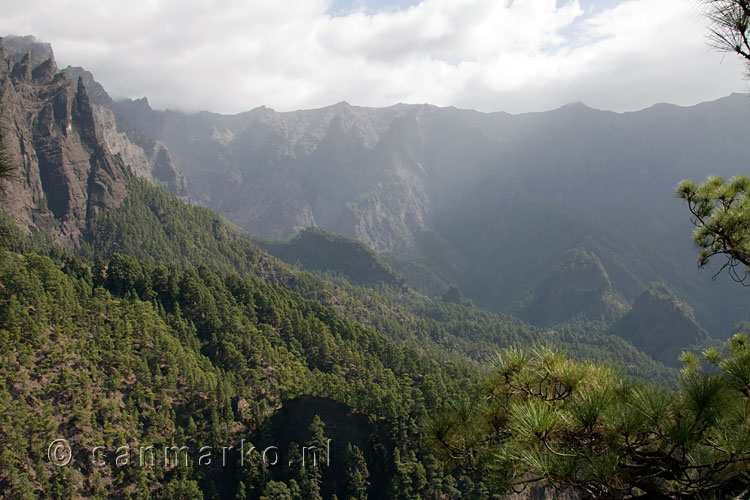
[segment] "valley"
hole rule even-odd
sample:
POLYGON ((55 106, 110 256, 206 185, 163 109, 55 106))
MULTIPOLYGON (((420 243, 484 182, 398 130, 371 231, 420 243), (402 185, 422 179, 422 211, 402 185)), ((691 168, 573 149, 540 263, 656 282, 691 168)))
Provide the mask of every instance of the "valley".
MULTIPOLYGON (((724 430, 746 428, 747 346, 741 332, 750 320, 750 296, 723 274, 714 280, 720 261, 698 270, 689 214, 674 192, 680 180, 743 174, 737 159, 750 157, 748 95, 738 94, 686 108, 665 104, 630 113, 604 112, 576 103, 552 111, 512 115, 408 103, 369 109, 344 102, 318 109, 280 113, 264 107, 233 115, 153 109, 146 98, 114 100, 84 67, 57 68, 52 47, 30 36, 0 38, 0 139, 9 176, 0 181, 0 496, 10 498, 318 499, 496 499, 527 483, 539 483, 522 498, 583 492, 593 498, 625 498, 654 492, 681 499, 704 491, 736 492, 746 486, 748 451, 724 430), (282 455, 282 463, 217 452, 253 446, 282 455), (117 452, 152 446, 152 465, 121 459, 117 452), (325 466, 304 467, 309 448, 325 451, 325 466), (185 448, 185 458, 170 462, 169 450, 185 448), (52 443, 64 443, 62 456, 51 454, 52 443)), ((745 203, 742 178, 715 202, 745 203)))

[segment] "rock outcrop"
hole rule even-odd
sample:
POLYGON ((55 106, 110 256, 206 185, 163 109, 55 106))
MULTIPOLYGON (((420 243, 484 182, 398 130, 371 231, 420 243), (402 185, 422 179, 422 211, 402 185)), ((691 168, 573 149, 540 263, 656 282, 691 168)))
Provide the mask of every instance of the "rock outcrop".
POLYGON ((175 166, 167 148, 164 143, 158 140, 140 137, 137 143, 118 127, 116 116, 110 107, 103 105, 94 105, 93 109, 97 132, 112 153, 120 156, 124 163, 132 168, 135 174, 147 178, 176 195, 185 198, 187 197, 187 185, 184 177, 175 166))
POLYGON ((0 66, 0 108, 2 112, 0 123, 4 150, 10 162, 18 167, 16 181, 6 182, 6 193, 2 208, 11 214, 19 225, 29 231, 36 229, 42 230, 63 246, 75 248, 88 221, 103 210, 119 204, 127 194, 126 187, 130 171, 118 156, 112 155, 97 133, 93 109, 83 81, 72 82, 59 72, 53 59, 48 59, 37 65, 31 49, 19 60, 0 48, 2 59, 0 66))
POLYGON ((96 81, 92 73, 80 67, 69 66, 63 70, 67 77, 74 81, 82 80, 93 104, 94 116, 98 132, 112 153, 120 155, 125 164, 129 165, 137 175, 145 177, 180 197, 188 198, 187 185, 185 178, 172 161, 169 151, 164 143, 136 132, 115 115, 114 101, 101 84, 96 81))
POLYGON ((76 67, 68 66, 63 70, 68 78, 73 81, 77 81, 82 79, 92 104, 99 106, 105 106, 109 107, 113 104, 113 100, 100 83, 96 81, 92 73, 80 67, 76 67))
POLYGON ((54 54, 51 44, 39 41, 36 37, 29 35, 24 36, 8 35, 3 38, 3 44, 8 56, 16 62, 20 62, 21 59, 28 55, 32 66, 35 67, 50 59, 54 61, 54 54))

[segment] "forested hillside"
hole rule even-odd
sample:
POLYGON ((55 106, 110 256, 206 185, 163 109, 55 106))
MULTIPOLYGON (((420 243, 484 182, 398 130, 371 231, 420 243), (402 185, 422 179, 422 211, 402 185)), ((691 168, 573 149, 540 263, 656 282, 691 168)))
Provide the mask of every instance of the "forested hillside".
MULTIPOLYGON (((283 187, 291 204, 300 185, 318 195, 301 220, 296 206, 265 223, 292 239, 281 241, 255 237, 211 209, 187 202, 177 163, 199 150, 196 163, 223 155, 210 141, 172 149, 168 137, 181 122, 199 138, 209 123, 215 133, 227 117, 202 113, 200 120, 152 110, 143 102, 115 103, 82 71, 61 72, 42 49, 24 56, 3 54, 0 69, 0 380, 0 498, 138 498, 238 500, 492 499, 528 482, 597 496, 650 493, 734 492, 747 483, 747 346, 742 334, 733 338, 726 352, 704 351, 713 371, 702 372, 695 354, 683 355, 683 373, 674 368, 680 350, 711 340, 693 310, 665 285, 651 285, 641 294, 646 276, 663 276, 692 298, 701 297, 698 282, 682 276, 685 268, 619 229, 546 204, 526 188, 536 170, 514 155, 526 174, 493 171, 484 161, 502 152, 482 116, 451 109, 401 106, 374 111, 341 104, 321 112, 284 115, 264 109, 227 119, 244 126, 216 140, 230 143, 234 160, 251 161, 258 194, 283 187), (483 168, 472 181, 429 166, 454 164, 471 150, 480 152, 483 168), (314 227, 325 219, 372 234, 380 255, 362 242, 314 227), (303 156, 311 169, 300 184, 284 178, 303 156), (429 203, 434 190, 443 190, 442 213, 429 203), (528 226, 538 229, 529 242, 516 239, 528 226), (497 312, 510 303, 523 319, 497 312), (464 149, 452 150, 446 136, 461 139, 464 149), (358 163, 384 167, 360 175, 358 163), (675 324, 685 333, 671 338, 675 324), (632 469, 652 475, 643 481, 632 469)), ((247 186, 218 174, 228 193, 226 209, 247 186)), ((237 205, 233 209, 255 217, 266 213, 237 205)), ((198 201, 217 196, 208 184, 198 201)), ((739 180, 737 193, 746 193, 746 181, 739 180)))
MULTIPOLYGON (((694 311, 696 323, 716 338, 725 338, 739 321, 746 320, 747 300, 733 292, 728 283, 711 280, 711 273, 695 273, 689 242, 689 222, 679 216, 679 204, 670 197, 674 186, 682 177, 735 172, 733 159, 748 153, 735 135, 747 125, 740 94, 689 108, 661 105, 636 113, 606 113, 575 104, 550 112, 519 115, 487 114, 449 108, 399 105, 381 109, 360 108, 343 103, 323 109, 280 114, 264 107, 231 117, 206 113, 190 115, 153 110, 145 100, 115 102, 83 68, 67 68, 63 75, 80 78, 86 97, 84 131, 94 126, 102 144, 140 176, 215 209, 240 226, 266 237, 290 237, 307 227, 317 227, 356 237, 380 252, 379 259, 388 263, 414 289, 438 299, 454 284, 462 295, 485 310, 519 316, 539 328, 569 328, 580 333, 614 331, 613 326, 652 282, 663 282, 694 311), (594 255, 608 283, 593 304, 567 296, 566 285, 557 286, 572 251, 594 255), (717 173, 708 168, 711 163, 721 165, 717 173)), ((265 241, 278 257, 318 273, 336 263, 338 276, 362 285, 399 280, 369 256, 366 247, 341 244, 330 246, 307 230, 290 245, 265 241), (336 259, 331 251, 347 248, 350 259, 336 259)), ((9 196, 25 212, 26 224, 59 224, 66 234, 56 239, 78 238, 65 204, 82 205, 90 188, 74 181, 65 193, 49 179, 9 196), (52 214, 38 207, 54 202, 52 214)), ((35 87, 43 88, 53 69, 25 78, 22 68, 24 48, 51 56, 51 49, 32 40, 14 38, 10 59, 16 62, 15 93, 4 92, 9 103, 24 95, 30 102, 42 95, 52 105, 49 91, 33 94, 35 87)), ((91 215, 101 203, 118 204, 122 195, 119 178, 112 201, 93 196, 91 215)), ((12 155, 19 157, 35 145, 12 146, 12 155)), ((46 136, 28 125, 22 136, 46 136)), ((671 349, 678 351, 686 346, 678 341, 671 349)))
MULTIPOLYGON (((398 286, 372 289, 335 285, 274 260, 208 209, 191 206, 145 181, 132 178, 124 203, 94 218, 76 256, 52 246, 34 244, 6 219, 2 274, 5 399, 4 441, 11 443, 4 455, 3 490, 9 495, 46 491, 67 495, 159 495, 166 498, 234 497, 241 481, 248 498, 258 498, 267 489, 321 488, 325 498, 335 492, 342 498, 349 480, 343 464, 309 477, 287 470, 250 471, 237 466, 206 468, 192 456, 188 469, 93 467, 85 450, 100 444, 114 461, 118 446, 153 445, 156 450, 178 443, 197 449, 203 446, 236 446, 243 437, 254 444, 278 426, 277 410, 296 403, 295 423, 310 427, 319 407, 323 425, 347 426, 347 414, 369 416, 374 439, 331 430, 332 455, 364 463, 371 475, 370 498, 387 498, 421 489, 428 499, 450 493, 484 498, 478 477, 460 472, 446 475, 421 444, 420 420, 479 372, 473 360, 487 359, 501 346, 547 342, 568 346, 576 356, 610 360, 652 378, 666 377, 669 372, 614 336, 585 337, 569 332, 541 332, 514 320, 479 311, 471 306, 431 300, 398 286), (62 435, 74 449, 73 466, 61 469, 48 464, 45 445, 62 435), (295 401, 320 401, 310 405, 295 401)), ((295 448, 284 434, 281 445, 295 448)), ((295 439, 314 440, 312 433, 295 439)))
MULTIPOLYGON (((92 259, 98 256, 107 257, 118 252, 152 262, 196 267, 202 265, 225 272, 232 272, 277 284, 339 311, 352 319, 377 328, 382 334, 438 356, 456 356, 461 359, 484 360, 492 356, 497 348, 511 345, 548 342, 564 345, 578 358, 591 357, 611 361, 649 376, 669 377, 668 372, 615 336, 582 332, 576 329, 540 330, 513 318, 483 311, 469 304, 459 304, 428 298, 397 285, 368 288, 341 283, 337 285, 313 275, 290 267, 264 253, 240 231, 233 229, 217 214, 205 208, 192 206, 143 180, 134 179, 129 188, 130 194, 118 208, 111 210, 94 220, 80 252, 92 259)), ((341 265, 348 266, 357 261, 349 257, 341 265)))
MULTIPOLYGON (((274 479, 286 478, 286 487, 296 488, 290 477, 273 470, 238 467, 236 456, 225 466, 197 464, 198 455, 191 455, 188 467, 152 468, 113 463, 119 446, 153 446, 157 451, 173 444, 190 448, 236 446, 243 437, 252 443, 264 438, 263 423, 283 404, 305 395, 330 400, 324 416, 332 426, 351 412, 371 416, 373 437, 356 440, 368 453, 347 445, 347 435, 332 430, 331 469, 314 469, 309 477, 295 469, 304 498, 315 498, 312 491, 321 488, 327 499, 334 492, 344 497, 351 478, 345 474, 348 460, 358 458, 361 469, 368 464, 378 485, 371 498, 390 498, 388 491, 403 491, 406 482, 446 479, 439 470, 422 466, 430 462, 419 444, 418 420, 455 390, 456 382, 470 380, 469 370, 453 363, 440 363, 400 345, 324 306, 277 285, 211 270, 206 266, 181 268, 140 261, 121 254, 92 262, 58 251, 50 257, 22 250, 23 243, 16 241, 2 255, 0 282, 2 286, 3 443, 1 489, 8 498, 37 494, 56 498, 85 497, 190 498, 234 498, 241 481, 249 498, 258 498, 274 479), (47 446, 54 438, 66 438, 74 452, 71 467, 59 468, 47 461, 47 446), (104 466, 91 465, 91 448, 102 445, 104 466), (374 452, 370 439, 380 444, 374 452)), ((295 418, 306 426, 314 424, 315 407, 302 404, 295 418)), ((325 421, 316 424, 323 433, 325 421)))

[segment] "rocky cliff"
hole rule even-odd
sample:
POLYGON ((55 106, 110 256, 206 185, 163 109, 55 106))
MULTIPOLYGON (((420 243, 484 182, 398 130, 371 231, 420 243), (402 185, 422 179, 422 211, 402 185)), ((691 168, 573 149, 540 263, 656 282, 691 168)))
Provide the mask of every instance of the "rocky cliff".
POLYGON ((114 102, 101 84, 95 80, 93 74, 80 67, 67 66, 64 71, 67 77, 74 81, 82 80, 93 104, 94 118, 98 133, 112 153, 120 155, 124 163, 130 166, 137 175, 145 177, 158 184, 180 197, 188 198, 186 179, 173 163, 169 151, 163 142, 143 135, 128 127, 117 119, 114 110, 114 102))
POLYGON ((11 56, 3 47, 0 38, 0 125, 5 153, 12 164, 19 168, 16 180, 7 183, 3 209, 10 213, 20 226, 30 231, 35 228, 43 230, 64 246, 75 247, 88 221, 102 210, 119 204, 125 197, 129 170, 119 157, 112 155, 97 133, 92 104, 82 81, 72 82, 59 72, 54 60, 50 58, 37 65, 31 51, 21 58, 11 56))
POLYGON ((359 108, 342 103, 318 110, 278 113, 264 107, 231 117, 207 113, 188 115, 178 112, 153 110, 145 99, 115 103, 116 116, 125 126, 166 144, 180 170, 185 173, 191 198, 220 212, 252 233, 274 238, 288 238, 305 227, 316 226, 358 238, 377 250, 394 249, 405 251, 414 247, 415 236, 429 223, 426 173, 420 163, 424 150, 414 110, 407 106, 378 109, 359 108), (401 144, 401 133, 412 131, 408 144, 401 144))
POLYGON ((36 37, 29 35, 24 36, 8 35, 3 38, 3 46, 6 51, 8 56, 16 62, 20 62, 28 53, 32 66, 35 67, 50 59, 54 59, 54 54, 51 44, 39 41, 36 37))
POLYGON ((180 196, 187 197, 186 179, 176 168, 164 143, 134 132, 126 133, 118 123, 112 110, 113 100, 87 70, 71 67, 58 71, 51 46, 31 36, 9 36, 2 39, 2 63, 0 69, 2 117, 0 121, 4 149, 11 162, 19 167, 17 182, 8 182, 7 195, 2 208, 12 214, 18 223, 27 230, 40 229, 64 246, 76 246, 86 223, 102 209, 118 204, 126 195, 126 179, 131 172, 147 178, 180 196))

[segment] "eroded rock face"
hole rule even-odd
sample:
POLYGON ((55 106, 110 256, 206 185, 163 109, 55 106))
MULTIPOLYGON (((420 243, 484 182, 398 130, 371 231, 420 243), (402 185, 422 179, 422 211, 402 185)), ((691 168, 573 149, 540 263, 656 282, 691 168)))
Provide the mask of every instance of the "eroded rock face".
POLYGON ((145 177, 176 195, 184 198, 188 196, 186 179, 174 164, 168 149, 164 143, 137 133, 119 121, 114 111, 114 101, 89 71, 82 68, 70 66, 64 69, 65 76, 74 81, 82 80, 93 105, 93 113, 97 132, 112 153, 120 156, 124 163, 130 167, 136 175, 145 177))
POLYGON ((162 141, 148 138, 143 138, 135 143, 125 132, 121 132, 118 126, 116 117, 111 108, 103 105, 93 105, 94 119, 98 134, 112 153, 120 156, 123 162, 131 168, 135 174, 148 179, 180 197, 187 198, 187 185, 184 177, 175 166, 167 148, 162 141))
POLYGON ((20 226, 28 230, 41 229, 63 246, 76 247, 87 222, 105 209, 118 205, 127 194, 126 187, 130 171, 119 157, 112 155, 97 133, 92 106, 82 80, 72 82, 59 72, 53 59, 48 59, 35 67, 31 51, 18 62, 4 50, 0 50, 2 58, 0 66, 0 107, 2 114, 0 121, 4 150, 10 162, 18 167, 17 179, 7 183, 3 209, 10 213, 20 226))
POLYGON ((68 78, 76 83, 79 79, 82 79, 92 104, 102 106, 112 106, 113 100, 102 85, 95 80, 93 74, 81 67, 75 67, 69 66, 63 70, 68 78))

